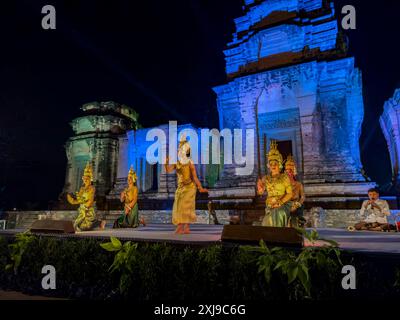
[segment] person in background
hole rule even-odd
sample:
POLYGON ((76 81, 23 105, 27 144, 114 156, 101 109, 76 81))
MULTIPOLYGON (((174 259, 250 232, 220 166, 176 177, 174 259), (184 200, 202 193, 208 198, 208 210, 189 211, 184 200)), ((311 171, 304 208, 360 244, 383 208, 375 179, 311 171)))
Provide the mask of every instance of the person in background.
POLYGON ((305 194, 303 184, 297 180, 297 170, 295 160, 290 154, 285 161, 285 172, 288 176, 290 180, 292 187, 292 206, 290 211, 289 226, 292 227, 300 227, 304 226, 305 222, 303 215, 304 210, 305 194))
MULTIPOLYGON (((389 230, 390 227, 387 220, 387 216, 390 216, 390 210, 387 201, 379 198, 379 191, 374 188, 368 190, 368 196, 369 200, 364 201, 360 210, 360 215, 363 220, 355 225, 354 227, 355 230, 359 230, 382 231, 389 230)), ((353 228, 349 228, 351 231, 353 228)))

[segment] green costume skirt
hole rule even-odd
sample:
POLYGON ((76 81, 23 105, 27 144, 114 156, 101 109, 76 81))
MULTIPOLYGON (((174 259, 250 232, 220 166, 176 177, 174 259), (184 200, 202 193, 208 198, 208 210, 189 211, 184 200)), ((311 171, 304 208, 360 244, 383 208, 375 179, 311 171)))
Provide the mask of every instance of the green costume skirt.
POLYGON ((138 204, 136 203, 134 207, 132 208, 128 214, 122 213, 118 219, 114 222, 113 228, 135 228, 139 226, 138 204))
POLYGON ((92 230, 100 225, 100 223, 96 218, 95 209, 94 207, 88 208, 81 204, 79 208, 78 209, 78 216, 75 221, 74 224, 75 231, 88 231, 92 230))
POLYGON ((290 201, 281 206, 282 207, 271 209, 273 208, 266 207, 265 211, 265 215, 263 220, 262 222, 262 226, 277 227, 287 227, 288 225, 288 219, 290 216, 290 211, 292 204, 290 201))

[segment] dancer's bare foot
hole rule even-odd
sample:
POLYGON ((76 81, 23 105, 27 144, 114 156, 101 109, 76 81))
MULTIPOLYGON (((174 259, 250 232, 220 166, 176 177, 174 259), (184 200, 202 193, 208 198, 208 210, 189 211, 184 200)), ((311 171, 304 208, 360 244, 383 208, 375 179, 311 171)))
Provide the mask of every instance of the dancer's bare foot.
POLYGON ((182 224, 178 224, 178 225, 175 231, 175 234, 183 234, 182 224))
POLYGON ((184 227, 184 232, 182 233, 186 234, 190 234, 190 229, 189 224, 185 224, 184 227))
POLYGON ((140 224, 142 224, 143 226, 147 226, 146 225, 145 221, 143 217, 141 217, 140 220, 140 224))

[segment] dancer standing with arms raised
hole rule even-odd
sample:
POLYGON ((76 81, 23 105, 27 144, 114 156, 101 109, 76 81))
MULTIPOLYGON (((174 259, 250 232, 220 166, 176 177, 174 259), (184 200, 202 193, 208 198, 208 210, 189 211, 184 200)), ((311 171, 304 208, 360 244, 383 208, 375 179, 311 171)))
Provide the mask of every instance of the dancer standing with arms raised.
POLYGON ((166 173, 171 173, 176 170, 178 186, 175 195, 172 213, 172 223, 177 226, 175 233, 180 234, 190 234, 190 228, 189 224, 196 222, 197 219, 195 211, 196 195, 197 189, 201 193, 208 193, 207 189, 203 188, 197 176, 195 166, 190 156, 190 144, 186 139, 182 139, 179 144, 178 155, 178 160, 176 164, 169 164, 169 159, 167 156, 165 167, 166 173))

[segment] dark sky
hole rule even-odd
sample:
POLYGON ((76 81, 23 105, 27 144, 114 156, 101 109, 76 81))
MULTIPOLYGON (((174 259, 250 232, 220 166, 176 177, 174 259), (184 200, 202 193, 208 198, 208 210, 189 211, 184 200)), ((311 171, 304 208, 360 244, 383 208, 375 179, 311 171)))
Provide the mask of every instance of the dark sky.
MULTIPOLYGON (((75 0, 55 1, 9 0, 1 3, 0 24, 1 51, 0 57, 0 186, 6 187, 0 197, 7 207, 21 205, 21 200, 32 207, 46 205, 47 200, 56 199, 63 186, 66 162, 64 144, 72 132, 68 122, 81 114, 78 107, 87 102, 112 100, 132 106, 140 115, 140 121, 143 126, 155 126, 172 119, 205 127, 218 127, 218 116, 212 87, 224 83, 225 78, 223 50, 234 29, 233 18, 241 15, 242 0, 188 0, 114 1, 75 0), (55 5, 57 12, 57 30, 43 30, 41 26, 41 7, 47 4, 55 5)), ((388 154, 378 121, 384 103, 400 85, 399 32, 398 15, 400 8, 400 1, 338 1, 336 3, 338 8, 346 4, 355 4, 357 11, 357 30, 348 32, 351 54, 356 57, 356 64, 363 72, 365 107, 365 118, 361 140, 362 159, 367 172, 372 179, 381 183, 391 179, 388 154)))

